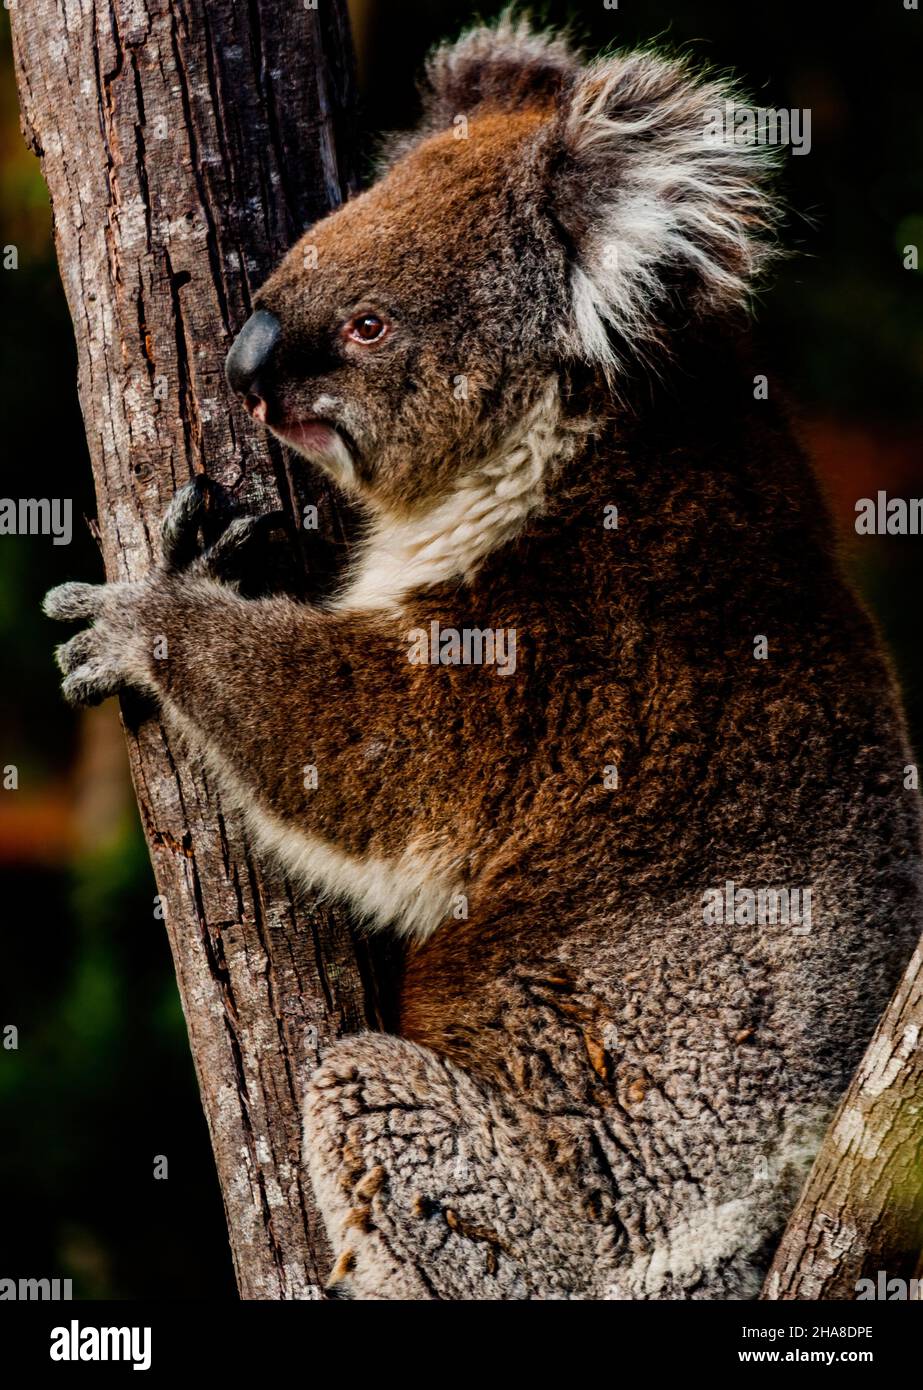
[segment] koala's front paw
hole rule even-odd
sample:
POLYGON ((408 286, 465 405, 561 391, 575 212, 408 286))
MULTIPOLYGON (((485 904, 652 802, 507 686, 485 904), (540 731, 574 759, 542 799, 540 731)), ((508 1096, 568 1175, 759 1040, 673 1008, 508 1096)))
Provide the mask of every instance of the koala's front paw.
POLYGON ((49 617, 65 620, 91 619, 90 627, 56 649, 56 659, 64 677, 62 689, 66 699, 76 705, 95 704, 130 687, 156 694, 158 682, 155 669, 158 656, 166 653, 166 635, 181 585, 188 579, 206 578, 229 584, 238 582, 250 541, 261 531, 265 518, 232 516, 219 489, 200 476, 176 492, 162 525, 162 561, 139 583, 115 583, 96 585, 68 582, 47 594, 43 609, 49 617))
POLYGON ((278 521, 277 514, 233 516, 219 488, 200 475, 176 493, 165 515, 162 527, 163 564, 165 569, 236 586, 251 577, 258 550, 257 541, 261 541, 278 521))
POLYGON ((64 676, 62 691, 68 702, 77 705, 92 705, 132 685, 143 685, 142 665, 138 655, 138 632, 134 614, 136 602, 144 585, 66 583, 49 592, 42 607, 49 617, 67 621, 88 618, 93 620, 91 627, 57 648, 55 654, 57 663, 64 676))

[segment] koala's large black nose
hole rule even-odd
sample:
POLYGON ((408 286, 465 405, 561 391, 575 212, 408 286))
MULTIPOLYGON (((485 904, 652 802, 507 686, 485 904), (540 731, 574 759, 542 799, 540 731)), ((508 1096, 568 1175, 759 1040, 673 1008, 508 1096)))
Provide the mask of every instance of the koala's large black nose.
POLYGON ((226 358, 225 367, 226 378, 232 390, 245 397, 251 395, 262 396, 261 391, 255 389, 260 372, 264 372, 281 333, 281 325, 274 315, 265 310, 258 310, 249 317, 236 337, 226 358))

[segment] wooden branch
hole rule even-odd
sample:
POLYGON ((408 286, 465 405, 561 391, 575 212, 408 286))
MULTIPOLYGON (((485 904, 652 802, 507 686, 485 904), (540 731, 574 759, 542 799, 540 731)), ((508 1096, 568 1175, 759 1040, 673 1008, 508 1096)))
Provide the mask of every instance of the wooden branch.
POLYGON ((919 1274, 923 1239, 923 943, 917 949, 834 1118, 776 1254, 762 1291, 762 1299, 856 1299, 859 1279, 909 1280, 919 1274))
MULTIPOLYGON (((344 0, 325 0, 314 10, 295 0, 138 0, 18 0, 12 10, 15 58, 26 137, 41 160, 53 204, 57 253, 77 338, 80 395, 96 484, 102 549, 108 577, 138 579, 150 565, 162 514, 173 492, 193 471, 206 471, 251 511, 285 509, 297 544, 310 556, 311 539, 296 527, 305 499, 285 459, 250 425, 225 388, 222 359, 249 310, 251 293, 305 226, 337 202, 351 183, 352 56, 344 0)), ((240 1292, 246 1298, 316 1297, 329 1259, 300 1159, 300 1096, 325 1040, 380 1019, 375 964, 336 911, 298 906, 292 892, 250 858, 237 824, 157 721, 127 730, 131 768, 160 893, 227 1215, 240 1292)), ((328 536, 338 534, 330 495, 315 495, 328 536)))

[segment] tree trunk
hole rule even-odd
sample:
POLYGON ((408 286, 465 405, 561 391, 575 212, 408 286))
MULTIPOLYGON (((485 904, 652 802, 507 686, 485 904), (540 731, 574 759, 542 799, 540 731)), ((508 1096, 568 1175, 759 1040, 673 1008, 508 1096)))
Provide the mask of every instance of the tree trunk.
POLYGON ((907 1281, 919 1274, 923 1246, 923 1004, 923 945, 918 947, 836 1113, 775 1256, 761 1296, 768 1300, 856 1299, 859 1279, 901 1279, 907 1281))
MULTIPOLYGON (((340 199, 352 183, 353 62, 344 1, 236 0, 17 0, 11 13, 25 136, 41 160, 53 204, 57 253, 77 338, 80 395, 96 483, 101 546, 109 579, 139 579, 151 564, 162 514, 174 490, 194 472, 208 472, 250 511, 284 510, 299 551, 310 556, 310 540, 297 525, 305 500, 283 454, 247 421, 225 388, 222 359, 249 310, 252 291, 303 229, 340 199)), ((240 1294, 248 1299, 317 1297, 329 1259, 300 1156, 300 1098, 321 1047, 332 1037, 381 1020, 376 963, 337 911, 298 904, 289 888, 256 863, 212 788, 150 716, 134 728, 124 708, 133 778, 161 899, 226 1211, 240 1294)), ((341 536, 329 493, 314 492, 327 537, 341 536)))

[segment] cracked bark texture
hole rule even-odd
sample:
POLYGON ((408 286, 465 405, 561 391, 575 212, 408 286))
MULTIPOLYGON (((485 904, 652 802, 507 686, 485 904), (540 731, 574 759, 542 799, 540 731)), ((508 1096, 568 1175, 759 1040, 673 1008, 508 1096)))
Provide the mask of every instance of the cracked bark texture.
POLYGON ((923 1250, 923 958, 923 942, 915 952, 838 1109, 782 1239, 764 1285, 763 1300, 854 1300, 858 1281, 884 1272, 888 1279, 909 1279, 920 1275, 923 1250))
MULTIPOLYGON (((76 334, 80 396, 96 484, 100 539, 108 579, 139 579, 151 563, 161 516, 175 488, 196 471, 208 472, 250 511, 284 510, 296 548, 310 568, 313 538, 296 525, 306 500, 318 503, 323 540, 340 541, 343 533, 329 493, 302 494, 305 483, 232 402, 224 380, 222 359, 249 310, 251 295, 296 236, 352 188, 353 60, 344 0, 321 0, 316 10, 292 0, 14 0, 12 28, 24 134, 41 161, 53 206, 57 254, 76 334)), ((124 707, 131 769, 167 924, 186 1021, 226 1210, 240 1294, 248 1299, 316 1297, 330 1260, 300 1156, 301 1094, 327 1040, 381 1021, 375 962, 338 912, 301 902, 251 858, 235 819, 223 813, 214 791, 150 716, 139 721, 124 707)))

